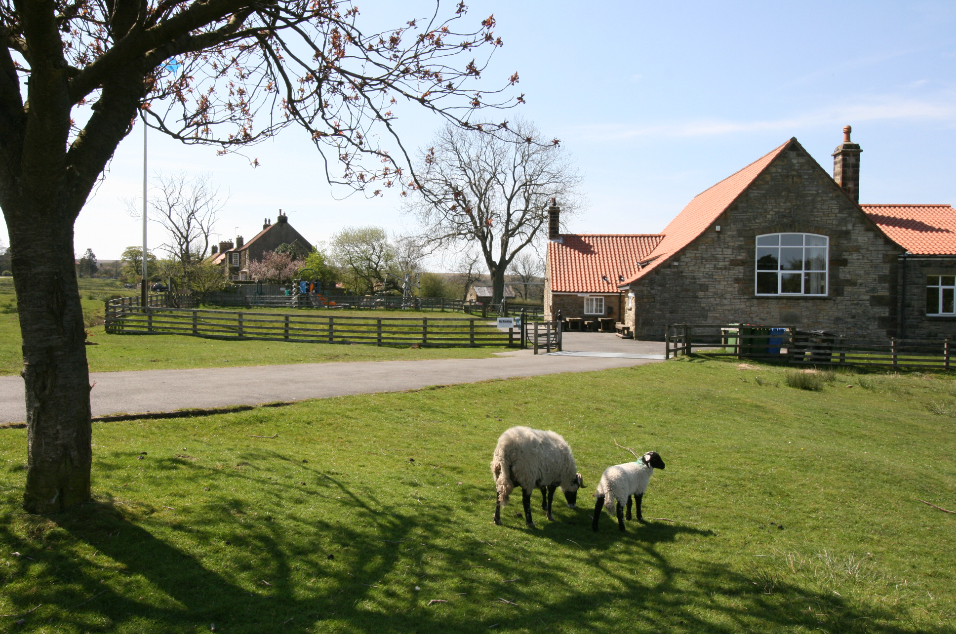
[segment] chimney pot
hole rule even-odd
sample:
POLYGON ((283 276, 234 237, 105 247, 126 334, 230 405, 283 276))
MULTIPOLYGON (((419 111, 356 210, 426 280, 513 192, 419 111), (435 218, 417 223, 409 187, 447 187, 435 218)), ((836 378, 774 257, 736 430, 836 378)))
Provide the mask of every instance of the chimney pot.
POLYGON ((212 245, 211 248, 211 254, 214 255, 218 253, 218 246, 216 245, 212 245))
POLYGON ((244 241, 243 236, 240 235, 236 237, 236 249, 240 248, 244 245, 244 241))
POLYGON ((833 153, 834 161, 834 168, 833 177, 836 182, 854 202, 859 203, 860 169, 860 154, 862 150, 859 145, 850 141, 851 126, 847 125, 843 128, 844 134, 844 142, 838 146, 833 153))

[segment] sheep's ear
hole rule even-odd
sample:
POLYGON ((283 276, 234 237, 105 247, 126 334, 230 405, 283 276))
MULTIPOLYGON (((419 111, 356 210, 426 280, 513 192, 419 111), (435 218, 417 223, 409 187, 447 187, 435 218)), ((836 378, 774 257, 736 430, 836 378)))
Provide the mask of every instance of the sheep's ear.
POLYGON ((582 474, 578 473, 576 475, 577 485, 578 483, 578 488, 586 488, 586 487, 583 482, 583 478, 582 474))

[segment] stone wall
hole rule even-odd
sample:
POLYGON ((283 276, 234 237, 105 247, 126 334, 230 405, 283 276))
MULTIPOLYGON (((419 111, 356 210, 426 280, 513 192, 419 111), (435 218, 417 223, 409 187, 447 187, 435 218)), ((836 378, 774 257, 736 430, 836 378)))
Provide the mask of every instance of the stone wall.
POLYGON ((886 237, 841 190, 827 172, 796 142, 773 161, 756 180, 696 240, 631 286, 635 301, 624 316, 638 339, 662 339, 666 325, 676 323, 700 324, 745 323, 827 330, 840 334, 874 341, 895 335, 897 316, 897 259, 903 250, 886 237), (822 297, 757 296, 755 292, 756 235, 779 232, 815 233, 829 237, 828 294, 822 297))
POLYGON ((562 318, 582 317, 580 318, 611 317, 620 321, 623 308, 623 295, 619 293, 609 294, 592 293, 586 296, 594 297, 599 296, 604 298, 605 310, 603 315, 584 315, 585 295, 569 293, 549 293, 548 298, 551 302, 545 304, 546 319, 554 319, 560 309, 562 318))
POLYGON ((905 300, 898 306, 901 336, 905 338, 920 339, 939 339, 947 337, 956 338, 956 316, 927 316, 927 275, 956 275, 956 258, 911 256, 900 262, 899 267, 900 287, 905 300))

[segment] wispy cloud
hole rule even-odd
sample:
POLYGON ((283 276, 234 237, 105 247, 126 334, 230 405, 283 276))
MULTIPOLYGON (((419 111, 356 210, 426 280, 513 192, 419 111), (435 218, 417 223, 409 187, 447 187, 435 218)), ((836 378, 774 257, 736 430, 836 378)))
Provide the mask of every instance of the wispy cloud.
POLYGON ((671 121, 645 125, 609 124, 577 127, 571 134, 595 141, 657 136, 676 137, 700 137, 752 132, 779 131, 794 132, 801 129, 869 121, 890 120, 939 121, 956 125, 956 105, 951 101, 935 101, 893 97, 876 97, 854 104, 836 105, 788 117, 751 121, 716 119, 702 119, 687 121, 671 121))

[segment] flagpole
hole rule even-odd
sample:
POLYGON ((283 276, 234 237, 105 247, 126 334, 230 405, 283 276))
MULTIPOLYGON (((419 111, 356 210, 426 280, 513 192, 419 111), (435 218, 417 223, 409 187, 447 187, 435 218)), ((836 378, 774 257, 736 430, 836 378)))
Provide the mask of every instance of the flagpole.
POLYGON ((148 271, 147 262, 147 131, 148 127, 146 123, 144 114, 143 121, 143 128, 144 132, 143 137, 143 234, 142 261, 142 274, 141 305, 145 308, 148 303, 147 275, 148 271))

